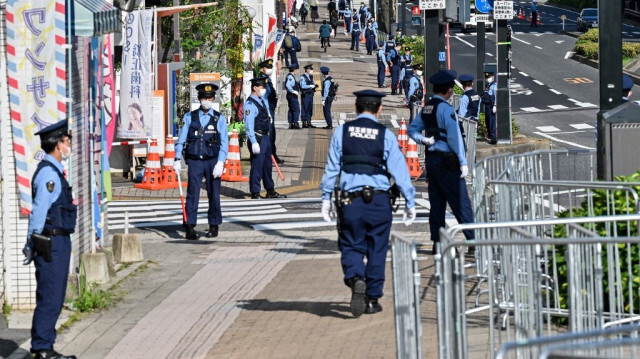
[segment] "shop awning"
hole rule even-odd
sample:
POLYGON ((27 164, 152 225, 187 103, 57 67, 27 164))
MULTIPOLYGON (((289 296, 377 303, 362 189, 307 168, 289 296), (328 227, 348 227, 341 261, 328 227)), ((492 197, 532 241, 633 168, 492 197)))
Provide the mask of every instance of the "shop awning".
POLYGON ((98 36, 109 33, 120 32, 122 27, 120 18, 119 9, 108 3, 103 0, 74 0, 72 12, 73 16, 73 23, 72 27, 73 35, 87 37, 98 36))

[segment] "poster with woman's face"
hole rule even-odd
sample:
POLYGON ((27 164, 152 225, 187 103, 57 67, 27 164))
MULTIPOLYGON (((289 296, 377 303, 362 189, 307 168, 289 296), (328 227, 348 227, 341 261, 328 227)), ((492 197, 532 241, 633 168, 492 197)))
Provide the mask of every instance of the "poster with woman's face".
POLYGON ((118 137, 132 139, 143 138, 147 138, 151 136, 151 119, 146 119, 144 115, 145 112, 140 104, 136 102, 131 102, 127 107, 126 113, 121 114, 120 121, 117 131, 118 137))

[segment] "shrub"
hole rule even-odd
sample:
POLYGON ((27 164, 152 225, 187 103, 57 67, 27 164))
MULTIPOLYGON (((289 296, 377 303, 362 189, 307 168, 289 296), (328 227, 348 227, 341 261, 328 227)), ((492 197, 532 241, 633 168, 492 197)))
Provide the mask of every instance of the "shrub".
POLYGON ((623 42, 622 51, 622 57, 625 58, 634 58, 640 54, 640 43, 637 43, 623 42))
POLYGON ((598 43, 592 43, 584 42, 586 43, 576 44, 576 45, 574 49, 576 53, 585 57, 589 59, 596 60, 598 60, 598 56, 599 48, 598 43))

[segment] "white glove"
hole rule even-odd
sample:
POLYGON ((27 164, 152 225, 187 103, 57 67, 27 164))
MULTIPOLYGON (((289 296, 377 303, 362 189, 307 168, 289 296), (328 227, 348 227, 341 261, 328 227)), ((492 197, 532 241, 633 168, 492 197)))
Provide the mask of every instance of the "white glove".
POLYGON ((213 170, 212 174, 214 178, 220 178, 222 175, 224 167, 224 162, 220 161, 218 161, 215 166, 213 170))
POLYGON ((252 146, 252 152, 254 155, 258 155, 260 152, 260 145, 257 143, 253 143, 252 146))
POLYGON ((322 203, 322 207, 321 211, 323 218, 326 222, 331 222, 332 220, 333 215, 334 211, 334 204, 330 201, 332 200, 323 200, 322 203))
POLYGON ((496 113, 497 109, 498 108, 494 105, 492 109, 492 112, 495 113, 496 113))
POLYGON ((293 94, 297 96, 299 96, 299 92, 298 91, 294 91, 293 94))
POLYGON ((175 159, 174 162, 173 167, 175 172, 179 174, 181 171, 181 161, 179 159, 175 159))
POLYGON ((325 100, 322 101, 322 106, 325 106, 325 100))
POLYGON ((405 226, 409 226, 413 223, 416 218, 416 211, 415 207, 411 207, 413 208, 405 208, 405 210, 403 216, 403 221, 405 225, 405 226))
POLYGON ((464 165, 460 167, 461 174, 460 178, 463 178, 467 177, 468 173, 468 166, 466 165, 464 165))
POLYGON ((435 139, 432 135, 432 137, 423 137, 421 142, 425 145, 427 145, 427 146, 435 144, 435 139))

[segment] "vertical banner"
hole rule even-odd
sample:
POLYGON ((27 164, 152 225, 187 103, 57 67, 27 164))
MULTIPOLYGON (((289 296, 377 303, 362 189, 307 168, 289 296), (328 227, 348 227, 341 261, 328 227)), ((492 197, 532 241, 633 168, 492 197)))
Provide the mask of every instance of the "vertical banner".
POLYGON ((28 0, 7 1, 6 15, 7 29, 7 63, 10 105, 10 112, 16 163, 17 181, 19 185, 21 213, 26 215, 32 210, 31 179, 39 161, 46 155, 40 148, 39 137, 33 134, 44 128, 66 118, 66 55, 63 46, 66 42, 65 33, 65 1, 55 0, 43 0, 35 2, 28 0))
POLYGON ((272 15, 268 15, 267 40, 267 44, 266 59, 274 58, 275 52, 275 43, 277 32, 277 18, 272 15))
POLYGON ((275 39, 275 44, 274 55, 270 58, 272 58, 277 61, 277 55, 280 50, 281 47, 284 39, 285 32, 282 30, 277 30, 276 36, 275 39))
POLYGON ((134 139, 150 137, 152 131, 151 114, 152 81, 151 72, 151 42, 152 38, 151 27, 153 16, 153 10, 144 10, 130 12, 126 17, 125 22, 124 42, 122 58, 122 68, 120 92, 120 122, 117 128, 117 136, 121 138, 134 139))
POLYGON ((252 57, 253 61, 258 61, 261 57, 262 50, 263 44, 263 37, 262 35, 254 34, 254 53, 252 57))

